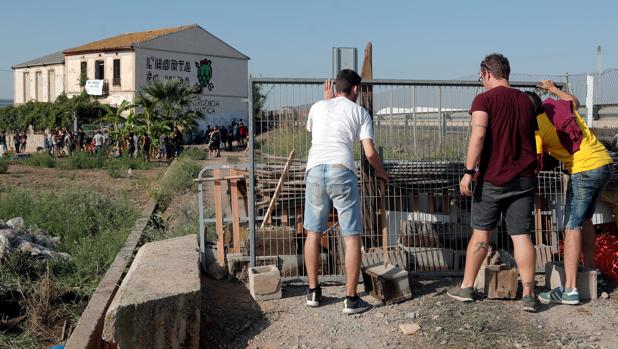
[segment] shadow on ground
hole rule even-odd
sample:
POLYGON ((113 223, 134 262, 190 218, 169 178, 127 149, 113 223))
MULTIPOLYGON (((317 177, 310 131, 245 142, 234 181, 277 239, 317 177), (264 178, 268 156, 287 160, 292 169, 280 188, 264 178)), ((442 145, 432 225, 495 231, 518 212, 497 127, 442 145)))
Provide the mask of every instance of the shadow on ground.
POLYGON ((238 280, 215 280, 206 276, 202 276, 201 348, 213 349, 218 348, 243 348, 247 346, 247 338, 251 338, 262 331, 270 325, 269 321, 264 315, 260 307, 251 296, 246 286, 238 280))

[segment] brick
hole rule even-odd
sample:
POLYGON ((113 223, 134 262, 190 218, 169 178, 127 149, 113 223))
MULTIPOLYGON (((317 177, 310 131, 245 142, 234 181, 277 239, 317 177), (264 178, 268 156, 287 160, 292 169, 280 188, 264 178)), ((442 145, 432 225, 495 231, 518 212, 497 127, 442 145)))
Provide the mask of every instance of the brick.
MULTIPOLYGON (((579 266, 577 275, 576 284, 579 294, 580 299, 597 299, 597 275, 595 270, 587 267, 579 266)), ((549 262, 545 264, 545 276, 546 288, 551 289, 565 285, 564 284, 565 280, 564 266, 563 262, 549 262)))
POLYGON ((265 300, 279 299, 282 297, 281 286, 281 279, 280 272, 276 265, 271 265, 267 266, 249 268, 249 290, 254 299, 258 301, 265 300))
POLYGON ((488 299, 515 299, 516 297, 518 285, 518 273, 516 268, 509 268, 504 266, 488 265, 484 267, 484 290, 488 299))

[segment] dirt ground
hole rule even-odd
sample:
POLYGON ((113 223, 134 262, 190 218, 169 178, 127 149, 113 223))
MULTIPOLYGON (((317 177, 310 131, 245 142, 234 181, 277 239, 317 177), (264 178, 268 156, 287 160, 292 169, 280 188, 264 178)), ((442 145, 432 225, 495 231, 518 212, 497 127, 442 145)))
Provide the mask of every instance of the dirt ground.
MULTIPOLYGON (((450 299, 445 290, 460 281, 454 278, 413 278, 413 299, 399 304, 386 306, 365 293, 363 286, 359 285, 360 296, 372 304, 372 308, 363 314, 348 316, 341 313, 345 289, 343 285, 323 285, 324 302, 320 308, 309 308, 304 305, 306 288, 301 285, 284 284, 282 300, 254 302, 245 285, 236 279, 216 281, 203 275, 202 300, 202 348, 297 348, 472 348, 618 348, 618 290, 616 285, 604 284, 599 286, 600 292, 606 291, 610 298, 587 301, 577 306, 540 306, 540 312, 532 314, 524 312, 518 300, 493 300, 481 299, 467 305, 450 299), (404 335, 398 325, 415 322, 422 328, 415 335, 404 335)), ((538 292, 543 291, 544 277, 539 274, 537 278, 538 292)), ((225 154, 222 159, 208 160, 212 164, 226 161, 225 154)))
POLYGON ((158 179, 164 172, 167 166, 156 162, 152 169, 146 170, 134 170, 131 177, 111 178, 105 169, 89 170, 65 170, 53 168, 43 168, 19 165, 11 165, 7 174, 0 175, 0 186, 6 185, 28 190, 33 193, 44 191, 55 191, 59 192, 67 188, 84 188, 91 189, 103 194, 112 196, 125 195, 140 208, 144 208, 149 199, 147 191, 152 182, 158 179))
MULTIPOLYGON (((409 348, 413 347, 436 348, 618 348, 618 291, 613 287, 605 286, 604 290, 609 291, 609 298, 585 302, 578 306, 541 306, 540 311, 534 314, 523 312, 519 300, 479 300, 468 305, 452 300, 445 294, 448 287, 457 283, 455 278, 415 279, 413 283, 414 299, 399 304, 384 306, 366 293, 359 294, 374 306, 364 314, 348 316, 341 314, 344 286, 339 285, 323 287, 324 305, 318 308, 309 308, 304 305, 305 286, 284 286, 282 300, 255 302, 244 285, 236 280, 218 281, 205 278, 203 296, 203 348, 409 348), (422 329, 413 335, 404 335, 398 327, 404 323, 418 323, 422 329)), ((540 276, 539 284, 545 284, 540 276)))

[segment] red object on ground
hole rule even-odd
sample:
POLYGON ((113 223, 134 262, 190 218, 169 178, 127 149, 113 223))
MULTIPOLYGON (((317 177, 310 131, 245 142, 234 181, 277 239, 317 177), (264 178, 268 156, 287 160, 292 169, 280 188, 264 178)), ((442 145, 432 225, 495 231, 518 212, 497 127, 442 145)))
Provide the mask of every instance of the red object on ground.
POLYGON ((618 237, 611 234, 605 233, 597 236, 596 241, 595 263, 604 276, 605 276, 613 281, 618 283, 618 237))

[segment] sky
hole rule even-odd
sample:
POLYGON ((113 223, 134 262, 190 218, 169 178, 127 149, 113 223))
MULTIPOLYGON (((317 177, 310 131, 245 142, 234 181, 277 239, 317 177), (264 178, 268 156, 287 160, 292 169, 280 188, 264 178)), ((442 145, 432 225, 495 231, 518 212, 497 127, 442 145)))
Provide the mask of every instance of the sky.
POLYGON ((486 54, 496 51, 505 54, 510 60, 512 73, 561 75, 597 71, 596 45, 602 45, 602 68, 618 68, 618 26, 615 19, 618 9, 618 1, 474 1, 411 1, 292 1, 238 1, 178 0, 174 1, 110 0, 99 2, 68 0, 21 0, 3 2, 0 6, 0 99, 12 99, 12 65, 89 42, 123 33, 190 24, 198 24, 249 57, 249 73, 254 76, 273 77, 303 77, 326 78, 331 74, 331 47, 358 47, 360 68, 364 48, 370 40, 373 44, 373 78, 394 79, 455 79, 477 75, 479 63, 486 54))

